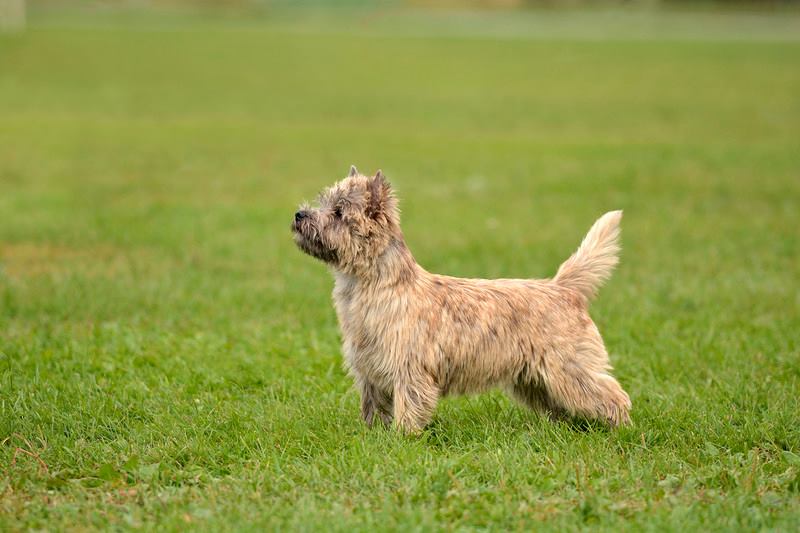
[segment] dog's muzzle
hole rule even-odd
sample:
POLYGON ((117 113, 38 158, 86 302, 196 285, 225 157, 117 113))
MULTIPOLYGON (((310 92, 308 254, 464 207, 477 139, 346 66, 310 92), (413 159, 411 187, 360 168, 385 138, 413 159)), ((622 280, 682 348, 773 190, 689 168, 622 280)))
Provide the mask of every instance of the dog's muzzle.
POLYGON ((295 212, 294 219, 291 225, 291 229, 296 232, 300 232, 300 226, 303 220, 309 216, 307 212, 302 210, 295 212))

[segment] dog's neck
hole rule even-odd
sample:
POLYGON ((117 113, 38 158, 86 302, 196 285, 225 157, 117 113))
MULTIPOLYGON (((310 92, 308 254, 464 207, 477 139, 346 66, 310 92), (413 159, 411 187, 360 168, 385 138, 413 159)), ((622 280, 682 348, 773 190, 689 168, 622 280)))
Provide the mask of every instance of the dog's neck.
POLYGON ((401 236, 392 239, 389 245, 382 255, 377 259, 373 273, 374 281, 384 285, 392 286, 397 284, 410 283, 416 279, 421 270, 401 236))
POLYGON ((400 284, 406 284, 413 283, 423 272, 422 268, 417 264, 413 256, 401 236, 393 238, 382 254, 364 271, 356 273, 346 273, 336 269, 335 274, 337 281, 345 282, 349 285, 359 285, 376 289, 394 287, 400 284))

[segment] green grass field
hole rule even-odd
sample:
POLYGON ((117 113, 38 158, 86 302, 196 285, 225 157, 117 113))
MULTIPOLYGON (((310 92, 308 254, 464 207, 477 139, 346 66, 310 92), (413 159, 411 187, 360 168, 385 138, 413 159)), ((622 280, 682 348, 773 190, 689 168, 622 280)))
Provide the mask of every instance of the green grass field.
POLYGON ((626 33, 625 14, 489 13, 387 12, 235 17, 32 15, 27 33, 0 39, 0 530, 156 529, 445 530, 485 529, 796 530, 800 517, 800 41, 800 14, 720 15, 707 39, 687 15, 665 14, 626 33), (297 204, 345 174, 351 162, 368 172, 382 167, 400 193, 406 237, 418 261, 431 271, 471 277, 550 277, 604 210, 625 209, 622 264, 593 307, 618 375, 634 402, 633 426, 612 432, 591 424, 547 422, 497 393, 443 401, 430 428, 418 439, 364 427, 358 418, 358 398, 343 370, 328 271, 294 248, 288 227, 297 204))

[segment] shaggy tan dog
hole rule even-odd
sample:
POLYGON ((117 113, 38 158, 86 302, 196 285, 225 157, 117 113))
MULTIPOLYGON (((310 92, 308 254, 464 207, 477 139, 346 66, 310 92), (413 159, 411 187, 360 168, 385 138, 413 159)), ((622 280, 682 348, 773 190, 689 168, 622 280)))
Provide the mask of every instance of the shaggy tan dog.
POLYGON ((292 225, 295 242, 303 251, 329 264, 336 278, 333 297, 342 333, 345 362, 361 394, 361 414, 370 427, 377 416, 387 425, 393 420, 405 432, 419 432, 430 420, 439 399, 448 394, 473 393, 500 386, 529 407, 558 416, 575 415, 602 420, 613 426, 629 422, 630 398, 610 373, 609 359, 600 334, 588 313, 588 304, 617 263, 620 210, 607 213, 594 224, 576 252, 562 264, 553 280, 511 279, 486 280, 456 278, 429 273, 417 264, 406 245, 400 227, 397 203, 391 187, 379 170, 375 177, 361 176, 353 166, 348 177, 321 193, 318 207, 301 206, 292 225))

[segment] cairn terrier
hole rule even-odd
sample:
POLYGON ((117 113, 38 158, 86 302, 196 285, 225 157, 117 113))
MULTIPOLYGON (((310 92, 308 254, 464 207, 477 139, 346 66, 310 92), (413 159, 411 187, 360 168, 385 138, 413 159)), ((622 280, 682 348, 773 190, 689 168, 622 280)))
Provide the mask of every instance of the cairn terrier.
POLYGON ((333 298, 342 333, 345 363, 361 395, 361 416, 369 427, 379 418, 386 425, 393 423, 405 433, 417 433, 429 423, 439 399, 449 394, 475 393, 499 386, 527 406, 555 417, 576 416, 602 420, 613 427, 629 422, 630 399, 610 372, 611 368, 601 335, 588 314, 589 303, 618 262, 620 210, 604 214, 591 228, 576 252, 562 264, 553 279, 464 279, 429 273, 416 262, 403 239, 396 196, 381 171, 369 178, 352 167, 348 176, 320 194, 318 207, 301 206, 291 227, 299 249, 331 266, 335 279, 333 298))

